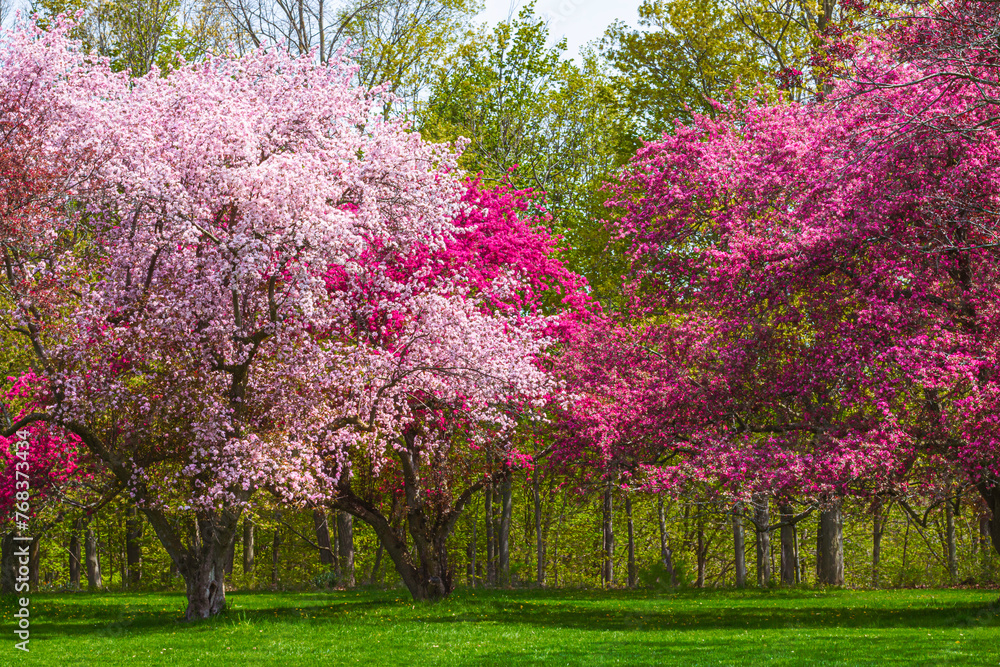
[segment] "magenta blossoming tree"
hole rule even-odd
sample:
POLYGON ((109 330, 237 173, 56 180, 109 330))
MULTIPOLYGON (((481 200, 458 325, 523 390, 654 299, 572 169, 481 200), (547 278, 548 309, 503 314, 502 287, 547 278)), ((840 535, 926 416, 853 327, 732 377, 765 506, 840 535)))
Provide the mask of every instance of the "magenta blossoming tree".
POLYGON ((997 387, 997 205, 1000 182, 995 90, 997 75, 996 12, 988 3, 951 3, 943 12, 964 22, 959 25, 935 15, 906 22, 888 38, 865 41, 853 53, 847 67, 855 81, 839 84, 824 101, 733 110, 715 120, 702 117, 642 149, 615 188, 614 203, 624 211, 617 232, 632 243, 636 292, 633 330, 619 349, 604 355, 607 365, 582 371, 601 420, 593 437, 620 445, 655 430, 663 441, 659 450, 683 453, 682 462, 649 472, 664 485, 695 476, 721 482, 736 496, 755 493, 802 493, 828 504, 846 493, 887 491, 918 461, 937 461, 962 469, 993 512, 993 545, 1000 550, 1000 458, 995 423, 997 387), (617 391, 631 396, 633 404, 623 409, 617 391))
MULTIPOLYGON (((34 517, 48 499, 59 496, 67 485, 93 477, 94 473, 86 452, 78 438, 65 434, 42 421, 37 421, 22 429, 21 434, 8 437, 0 436, 0 511, 4 512, 4 523, 15 523, 15 509, 30 498, 25 515, 34 517), (20 448, 21 435, 25 435, 26 446, 20 448)), ((34 392, 36 378, 30 373, 20 378, 7 378, 13 385, 3 400, 4 405, 19 403, 23 405, 22 414, 13 417, 20 417, 38 407, 39 397, 34 392)))

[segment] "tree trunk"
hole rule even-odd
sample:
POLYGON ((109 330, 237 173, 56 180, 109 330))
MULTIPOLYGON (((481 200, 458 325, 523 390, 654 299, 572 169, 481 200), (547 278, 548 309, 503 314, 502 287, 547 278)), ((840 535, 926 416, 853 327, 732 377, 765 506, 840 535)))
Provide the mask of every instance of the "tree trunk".
POLYGON ((470 542, 468 546, 469 555, 470 585, 475 588, 478 575, 477 550, 478 545, 477 540, 478 512, 478 508, 472 519, 472 532, 470 542))
POLYGON ((509 472, 503 477, 500 486, 501 510, 498 541, 500 585, 506 587, 511 586, 510 573, 510 529, 512 513, 512 488, 513 474, 509 472))
POLYGON ((668 537, 666 527, 666 518, 662 494, 658 494, 658 522, 660 546, 660 553, 661 561, 670 579, 670 585, 676 587, 678 582, 672 559, 672 551, 669 545, 668 537))
POLYGON ((979 520, 979 537, 978 544, 981 563, 984 568, 988 567, 990 560, 990 553, 991 549, 990 542, 990 521, 988 515, 982 515, 979 520))
POLYGON ((560 515, 557 524, 557 528, 553 545, 553 554, 552 559, 553 567, 554 587, 559 588, 559 550, 561 531, 565 518, 567 495, 563 493, 563 501, 561 505, 560 515))
POLYGON ((708 544, 706 538, 703 515, 699 511, 697 541, 697 551, 696 555, 697 561, 697 570, 696 587, 703 588, 705 584, 707 561, 708 544))
POLYGON ((742 588, 746 586, 746 578, 747 574, 745 552, 745 534, 742 515, 742 508, 741 503, 736 503, 733 510, 732 517, 732 523, 734 542, 735 570, 735 579, 737 588, 742 588))
POLYGON ((321 564, 329 566, 333 564, 333 553, 331 544, 327 513, 323 508, 314 508, 313 512, 314 526, 319 548, 319 559, 321 564))
POLYGON ((488 485, 484 492, 485 496, 484 519, 486 534, 486 582, 488 586, 492 586, 496 584, 496 566, 494 548, 495 543, 494 528, 493 498, 494 492, 492 485, 488 485))
POLYGON ((376 552, 374 561, 369 579, 369 585, 374 585, 379 571, 384 550, 384 547, 380 539, 376 552))
MULTIPOLYGON (((821 580, 823 569, 823 530, 824 524, 821 513, 817 526, 816 545, 816 570, 815 575, 818 584, 821 580)), ((905 555, 905 544, 904 546, 904 557, 905 555)))
POLYGON ((138 584, 141 580, 142 547, 139 541, 142 537, 142 526, 141 519, 136 508, 132 506, 127 510, 126 531, 126 559, 127 583, 130 587, 138 584))
POLYGON ((770 586, 772 580, 769 524, 770 520, 769 505, 769 496, 762 494, 756 494, 753 499, 755 518, 757 584, 761 587, 770 586))
POLYGON ((186 620, 205 619, 220 613, 225 608, 225 584, 224 580, 225 550, 215 548, 213 556, 202 560, 193 561, 179 568, 185 580, 188 605, 185 615, 186 620))
POLYGON ((799 541, 799 535, 798 526, 796 526, 796 530, 793 535, 794 539, 794 560, 797 566, 795 573, 795 583, 798 584, 802 583, 803 573, 803 568, 802 559, 800 558, 799 541))
POLYGON ((989 534, 993 547, 995 553, 1000 553, 1000 484, 989 484, 982 482, 976 486, 985 501, 990 511, 989 528, 989 534))
POLYGON ((78 518, 74 522, 69 545, 69 585, 74 590, 80 589, 81 562, 81 554, 80 535, 83 525, 82 519, 78 518))
POLYGON ((466 585, 470 587, 474 587, 475 559, 475 552, 474 543, 471 539, 466 545, 466 556, 467 560, 466 569, 466 585))
POLYGON ((436 600, 445 597, 453 588, 453 581, 447 558, 446 542, 454 524, 448 521, 445 525, 428 525, 415 516, 416 512, 411 512, 410 534, 424 532, 415 539, 415 547, 419 560, 415 562, 401 529, 397 530, 376 508, 348 491, 343 491, 334 506, 363 520, 372 527, 385 551, 393 562, 403 582, 415 600, 436 600))
POLYGON ((540 587, 545 587, 546 562, 546 558, 544 537, 542 527, 542 519, 539 475, 537 469, 533 473, 534 522, 536 542, 536 584, 540 587))
POLYGON ((0 551, 0 593, 7 594, 15 594, 17 585, 18 559, 14 552, 27 543, 20 543, 15 540, 17 533, 14 531, 10 531, 4 534, 0 551))
POLYGON ((332 511, 332 523, 328 518, 328 530, 330 534, 330 538, 333 567, 333 571, 335 578, 339 583, 343 578, 343 571, 341 566, 340 547, 340 541, 338 535, 338 531, 339 523, 337 519, 338 513, 337 509, 332 511))
POLYGON ((909 513, 903 512, 906 519, 906 529, 904 533, 904 539, 901 560, 902 563, 899 572, 899 580, 897 584, 898 587, 902 587, 907 569, 908 538, 909 536, 911 524, 911 520, 909 513))
POLYGON ((820 549, 817 557, 819 573, 818 580, 820 584, 843 586, 844 582, 844 576, 843 525, 841 507, 841 502, 838 498, 830 508, 821 512, 820 517, 819 545, 820 549))
POLYGON ((634 526, 633 521, 631 495, 626 495, 625 505, 627 520, 628 546, 628 588, 635 588, 637 583, 637 572, 635 556, 634 526))
POLYGON ((955 511, 955 505, 958 502, 957 497, 953 504, 952 498, 945 498, 946 530, 946 552, 949 574, 949 579, 952 584, 956 583, 958 575, 955 511))
POLYGON ((613 557, 614 553, 613 512, 613 496, 612 492, 613 486, 610 478, 606 485, 603 498, 603 537, 604 559, 602 571, 602 578, 604 586, 610 588, 614 583, 613 557))
POLYGON ((255 554, 254 549, 254 537, 255 527, 252 520, 249 516, 244 519, 243 526, 243 573, 248 574, 252 573, 254 569, 255 554))
POLYGON ((189 526, 192 530, 184 531, 178 529, 176 522, 160 510, 152 508, 142 508, 144 514, 185 581, 188 604, 184 615, 187 621, 209 618, 221 612, 225 607, 225 573, 226 560, 236 536, 241 511, 237 506, 219 510, 210 509, 198 512, 189 526), (183 538, 186 531, 190 542, 185 546, 183 538))
POLYGON ((40 552, 40 542, 41 536, 34 536, 30 542, 29 551, 29 585, 31 591, 39 591, 40 552))
POLYGON ((355 585, 355 561, 353 531, 353 517, 345 512, 337 512, 337 532, 341 573, 344 585, 352 587, 355 585))
POLYGON ((272 543, 272 562, 271 585, 275 590, 278 586, 280 579, 280 574, 279 570, 280 564, 280 552, 281 540, 280 527, 275 527, 272 543))
POLYGON ((467 504, 477 493, 493 480, 488 477, 474 482, 459 495, 451 507, 444 509, 435 506, 425 507, 425 494, 432 490, 425 490, 421 478, 421 450, 416 445, 417 434, 407 433, 400 440, 403 447, 397 449, 396 454, 401 465, 405 500, 406 529, 413 540, 412 549, 408 548, 403 529, 394 527, 379 509, 350 490, 350 477, 343 474, 334 507, 364 521, 371 526, 395 565, 397 572, 415 600, 437 600, 446 597, 454 588, 454 573, 450 564, 447 546, 448 539, 467 504))
POLYGON ((880 586, 881 541, 884 533, 885 523, 882 516, 883 508, 881 499, 876 499, 873 504, 872 561, 872 587, 876 589, 880 586))
POLYGON ((89 590, 98 590, 103 588, 98 552, 98 548, 96 536, 92 527, 88 526, 86 533, 85 546, 85 556, 88 584, 89 590))
POLYGON ((224 574, 231 577, 234 567, 236 546, 241 536, 240 531, 236 531, 232 542, 226 554, 224 569, 224 574))
POLYGON ((782 585, 794 585, 796 581, 796 575, 798 568, 795 545, 795 538, 796 526, 791 523, 794 517, 793 508, 787 504, 779 505, 780 518, 782 525, 780 532, 781 551, 780 556, 780 576, 782 585))

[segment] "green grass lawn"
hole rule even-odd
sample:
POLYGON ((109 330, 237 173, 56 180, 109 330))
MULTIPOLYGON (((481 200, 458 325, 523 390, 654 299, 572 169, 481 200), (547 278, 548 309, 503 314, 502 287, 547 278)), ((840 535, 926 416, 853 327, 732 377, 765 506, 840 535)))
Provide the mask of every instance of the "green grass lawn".
POLYGON ((1 665, 303 665, 510 665, 517 664, 592 665, 827 664, 882 665, 1000 664, 1000 609, 994 606, 998 591, 940 590, 849 591, 845 590, 700 591, 688 590, 673 593, 527 590, 487 591, 465 589, 440 604, 413 604, 405 591, 361 591, 321 593, 230 593, 228 610, 219 618, 191 625, 179 621, 186 602, 181 594, 38 594, 31 597, 31 638, 29 655, 14 649, 13 599, 3 599, 1 665))

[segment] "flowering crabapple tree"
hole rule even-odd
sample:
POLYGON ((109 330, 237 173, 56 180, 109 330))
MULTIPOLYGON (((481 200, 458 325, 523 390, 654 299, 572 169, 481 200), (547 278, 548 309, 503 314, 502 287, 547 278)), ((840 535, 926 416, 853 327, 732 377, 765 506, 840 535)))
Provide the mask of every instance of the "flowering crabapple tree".
POLYGON ((997 204, 1000 187, 996 106, 988 94, 995 82, 997 12, 990 5, 990 21, 957 26, 933 16, 906 21, 888 37, 866 40, 852 57, 854 80, 840 83, 823 102, 750 106, 712 119, 702 117, 642 149, 615 187, 614 203, 624 211, 617 232, 631 241, 641 348, 651 351, 648 376, 677 388, 650 393, 641 414, 653 415, 687 443, 688 455, 680 465, 660 469, 664 481, 695 473, 749 491, 807 494, 826 503, 846 493, 889 493, 917 462, 932 460, 963 471, 992 511, 991 532, 994 545, 1000 551, 1000 442, 996 439, 997 355, 997 204), (954 31, 992 30, 973 50, 953 38, 954 31), (672 350, 696 340, 699 352, 674 368, 672 350), (672 390, 689 397, 683 411, 670 400, 672 390), (951 68, 946 53, 960 56, 967 70, 951 68))
POLYGON ((349 458, 327 458, 329 505, 371 524, 414 599, 438 599, 450 593, 455 585, 446 544, 462 512, 475 493, 494 484, 530 459, 514 442, 517 424, 536 418, 540 407, 557 396, 557 388, 542 367, 547 345, 567 338, 594 309, 580 277, 568 271, 557 256, 554 240, 540 224, 544 219, 529 192, 500 188, 486 189, 476 180, 469 182, 462 199, 465 207, 453 220, 458 232, 438 249, 421 243, 404 249, 373 249, 352 272, 335 265, 327 275, 330 291, 355 299, 350 307, 351 337, 383 351, 394 363, 385 378, 401 390, 396 408, 401 426, 394 432, 382 433, 350 451, 349 458), (443 288, 465 294, 463 315, 439 322, 423 300, 443 288), (522 335, 519 349, 529 357, 514 358, 484 335, 483 324, 496 318, 506 321, 510 335, 522 335), (391 520, 398 507, 406 519, 397 528, 391 520))
MULTIPOLYGON (((65 113, 92 169, 85 182, 65 188, 63 213, 34 221, 42 236, 14 235, 8 242, 3 325, 18 336, 51 402, 16 419, 4 435, 40 421, 74 435, 127 489, 186 581, 189 620, 216 615, 225 605, 223 567, 242 510, 256 490, 267 485, 299 498, 317 499, 338 480, 328 461, 345 461, 352 447, 396 439, 413 421, 413 394, 491 406, 513 393, 534 399, 550 391, 551 380, 533 361, 545 342, 534 317, 482 307, 483 298, 455 278, 412 291, 393 277, 395 256, 417 246, 440 251, 459 233, 453 221, 464 207, 452 149, 426 143, 399 122, 382 119, 380 95, 350 85, 351 70, 336 58, 321 66, 278 49, 262 49, 243 57, 218 57, 128 82, 80 55, 62 23, 50 34, 25 26, 4 39, 11 63, 55 59, 45 92, 67 97, 65 113), (355 335, 359 302, 385 306, 394 297, 407 343, 397 349, 382 343, 396 319, 368 338, 355 335), (344 270, 346 289, 329 289, 327 272, 336 265, 344 270), (372 291, 358 294, 361 270, 374 280, 372 291)), ((15 79, 27 66, 0 72, 15 79)))

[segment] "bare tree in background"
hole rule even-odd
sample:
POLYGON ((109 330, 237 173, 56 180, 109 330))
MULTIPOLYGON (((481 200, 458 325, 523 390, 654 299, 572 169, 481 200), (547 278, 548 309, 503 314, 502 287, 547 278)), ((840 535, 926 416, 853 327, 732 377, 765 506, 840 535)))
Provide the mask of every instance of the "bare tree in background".
POLYGON ((284 42, 294 51, 305 53, 315 49, 321 61, 326 61, 342 48, 357 50, 356 61, 359 66, 358 83, 367 87, 389 83, 389 91, 406 100, 413 101, 430 79, 433 67, 450 45, 458 41, 478 9, 476 0, 328 0, 214 0, 224 10, 233 26, 236 46, 243 51, 266 43, 284 42))
POLYGON ((155 65, 165 67, 173 65, 179 57, 191 60, 208 53, 221 53, 234 38, 234 31, 226 15, 208 3, 215 0, 32 0, 31 11, 46 19, 63 13, 72 15, 83 12, 73 33, 89 52, 109 57, 115 70, 128 70, 135 76, 143 76, 155 65))
POLYGON ((141 76, 147 73, 156 61, 161 49, 161 42, 179 17, 181 7, 176 0, 119 0, 113 3, 98 3, 94 24, 98 51, 113 57, 120 68, 130 70, 134 76, 141 76))

